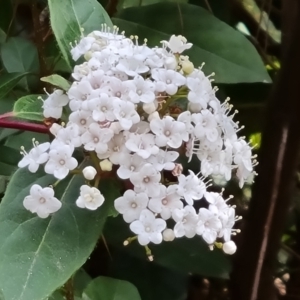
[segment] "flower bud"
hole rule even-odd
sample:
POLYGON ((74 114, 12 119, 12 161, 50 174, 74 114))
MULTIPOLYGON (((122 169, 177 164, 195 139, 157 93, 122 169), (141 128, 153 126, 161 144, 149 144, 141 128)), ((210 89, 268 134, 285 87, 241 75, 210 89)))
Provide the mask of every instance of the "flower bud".
POLYGON ((168 229, 167 227, 167 229, 163 231, 163 237, 164 241, 168 241, 170 242, 174 240, 175 239, 175 235, 173 230, 172 229, 168 229))
POLYGON ((56 136, 58 132, 61 128, 63 128, 62 126, 56 123, 53 123, 49 130, 54 136, 56 136))
POLYGON ((99 164, 102 171, 111 171, 112 169, 112 164, 109 160, 105 159, 106 160, 101 161, 99 164))
POLYGON ((149 122, 154 119, 160 119, 159 115, 160 114, 156 111, 152 113, 148 116, 148 120, 149 122))
POLYGON ((184 61, 182 64, 182 69, 185 74, 189 74, 193 72, 194 68, 194 66, 192 62, 188 61, 184 61))
POLYGON ((156 111, 157 107, 158 106, 154 104, 156 103, 144 103, 143 105, 143 109, 146 113, 150 114, 156 111))
POLYGON ((235 243, 232 241, 227 241, 229 242, 225 242, 223 245, 223 249, 224 253, 231 255, 235 253, 237 248, 235 243))
POLYGON ((83 176, 88 180, 92 180, 94 179, 96 174, 97 174, 97 172, 95 168, 91 166, 87 166, 89 167, 85 167, 82 172, 83 172, 83 176))

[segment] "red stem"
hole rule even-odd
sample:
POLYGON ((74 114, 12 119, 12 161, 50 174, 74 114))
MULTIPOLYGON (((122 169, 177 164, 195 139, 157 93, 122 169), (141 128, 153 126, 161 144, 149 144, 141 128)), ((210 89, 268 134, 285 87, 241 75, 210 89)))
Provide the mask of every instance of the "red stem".
POLYGON ((1 115, 0 118, 0 128, 9 128, 35 132, 42 133, 49 133, 49 130, 47 126, 43 124, 16 121, 12 120, 8 120, 5 118, 1 118, 1 115))

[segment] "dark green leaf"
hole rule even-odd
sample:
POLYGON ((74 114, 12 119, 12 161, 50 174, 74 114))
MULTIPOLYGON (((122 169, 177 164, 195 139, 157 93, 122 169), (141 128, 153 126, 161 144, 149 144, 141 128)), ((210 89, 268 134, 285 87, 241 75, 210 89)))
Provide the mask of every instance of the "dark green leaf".
MULTIPOLYGON (((149 246, 154 256, 154 262, 168 268, 186 273, 197 273, 204 276, 223 278, 228 278, 231 268, 230 262, 223 252, 217 249, 210 251, 207 245, 201 238, 196 236, 195 238, 191 239, 183 238, 175 240, 171 242, 164 242, 159 245, 150 244, 149 246)), ((104 236, 106 237, 108 243, 116 247, 124 248, 123 241, 134 235, 129 229, 129 226, 123 220, 121 216, 114 218, 109 218, 105 228, 104 236)), ((124 250, 131 254, 144 259, 146 258, 144 248, 135 242, 125 248, 124 250)))
POLYGON ((173 34, 180 34, 185 36, 189 42, 193 43, 193 47, 185 54, 190 56, 191 61, 198 67, 205 61, 204 73, 208 74, 216 72, 215 81, 219 83, 258 82, 270 82, 271 80, 255 47, 240 33, 228 25, 216 18, 206 10, 196 5, 170 3, 162 3, 141 7, 135 7, 126 9, 120 12, 117 19, 113 19, 114 23, 120 27, 120 30, 126 30, 126 36, 139 34, 141 39, 147 38, 150 45, 158 44, 160 40, 168 38, 173 34), (134 23, 123 23, 120 19, 132 22, 134 23), (139 25, 145 26, 140 29, 139 25))
POLYGON ((71 48, 70 43, 74 45, 75 41, 79 41, 82 35, 82 29, 84 29, 84 34, 87 34, 94 30, 101 28, 101 24, 105 23, 110 26, 112 25, 110 20, 104 8, 95 0, 87 0, 83 1, 79 0, 50 0, 48 1, 50 13, 51 26, 56 38, 59 47, 67 63, 71 69, 73 62, 70 53, 71 48))
POLYGON ((44 117, 43 118, 42 100, 37 97, 39 97, 45 96, 43 95, 30 95, 22 97, 15 102, 13 110, 14 116, 20 118, 26 119, 34 121, 43 121, 44 117))
POLYGON ((57 185, 55 192, 56 197, 62 201, 62 208, 52 216, 45 219, 41 219, 25 210, 22 203, 25 196, 29 194, 30 187, 35 183, 44 187, 54 183, 55 179, 51 176, 45 175, 41 171, 33 175, 24 169, 20 169, 12 177, 0 206, 0 288, 7 299, 30 300, 40 300, 47 297, 70 278, 74 272, 82 266, 91 253, 101 233, 110 203, 108 196, 104 205, 96 211, 90 211, 78 208, 75 203, 79 193, 79 188, 84 182, 84 178, 78 175, 69 177, 57 185))
POLYGON ((149 262, 145 256, 141 259, 129 255, 122 249, 116 251, 116 248, 110 248, 113 259, 109 261, 109 276, 111 276, 131 282, 136 286, 143 300, 186 300, 187 298, 186 291, 187 293, 187 287, 188 275, 171 270, 158 265, 153 262, 149 262), (151 288, 149 288, 149 283, 151 283, 151 288))
POLYGON ((0 99, 2 98, 8 93, 17 85, 21 78, 28 74, 24 73, 16 73, 16 72, 14 73, 2 74, 0 77, 0 99))
MULTIPOLYGON (((20 37, 13 37, 8 39, 8 41, 2 45, 1 49, 1 53, 3 64, 6 70, 10 73, 15 72, 39 73, 39 62, 37 50, 34 44, 28 40, 20 37)), ((34 87, 37 82, 37 76, 28 76, 20 82, 28 91, 30 87, 34 87)))
POLYGON ((61 76, 56 74, 53 74, 53 75, 45 77, 42 77, 40 80, 44 82, 47 82, 53 85, 54 86, 58 87, 65 91, 68 91, 71 85, 71 83, 61 76))
POLYGON ((97 300, 101 299, 110 300, 141 300, 138 291, 134 285, 129 282, 112 278, 100 276, 91 281, 85 290, 84 289, 83 296, 83 300, 97 300))

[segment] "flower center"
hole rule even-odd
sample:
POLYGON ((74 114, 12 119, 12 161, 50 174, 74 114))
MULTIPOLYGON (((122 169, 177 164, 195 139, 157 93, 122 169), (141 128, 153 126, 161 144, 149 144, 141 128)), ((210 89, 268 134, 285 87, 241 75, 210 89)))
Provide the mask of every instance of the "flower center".
POLYGON ((60 165, 65 165, 65 160, 62 159, 59 161, 60 165))
POLYGON ((137 206, 138 205, 134 202, 132 203, 131 204, 131 208, 136 208, 137 206))
POLYGON ((99 84, 94 84, 94 89, 97 89, 101 86, 99 84))
POLYGON ((87 99, 87 95, 82 95, 81 98, 82 100, 86 100, 87 99))
POLYGON ((137 93, 139 96, 142 95, 142 91, 139 89, 138 91, 137 89, 137 93))
POLYGON ((166 81, 167 84, 170 84, 171 82, 170 78, 169 80, 168 78, 166 81))
POLYGON ((187 219, 185 218, 184 219, 183 217, 182 222, 184 225, 187 221, 187 219))
POLYGON ((98 137, 94 137, 93 139, 94 143, 98 143, 99 142, 99 138, 98 137))
POLYGON ((42 197, 39 199, 39 203, 44 204, 46 201, 47 200, 43 197, 42 197))
POLYGON ((90 194, 86 194, 83 196, 86 202, 93 202, 93 198, 90 194))
POLYGON ((168 201, 165 197, 162 201, 163 206, 164 205, 167 205, 168 203, 168 201))
POLYGON ((135 170, 135 166, 131 165, 130 168, 131 171, 134 171, 135 170))
POLYGON ((116 146, 112 149, 116 152, 120 151, 119 150, 119 147, 117 146, 116 146))
POLYGON ((126 115, 124 111, 121 111, 120 114, 120 115, 123 119, 126 115))
POLYGON ((86 124, 86 120, 85 119, 81 119, 80 122, 81 125, 85 125, 86 124))
POLYGON ((148 225, 146 228, 145 226, 145 231, 148 232, 152 231, 151 230, 151 229, 148 225))
POLYGON ((108 107, 105 106, 101 107, 101 111, 104 112, 108 111, 107 110, 107 108, 108 107))
POLYGON ((116 96, 119 97, 121 97, 121 92, 116 92, 116 96))
POLYGON ((149 177, 144 177, 143 181, 146 183, 149 183, 150 179, 149 177))
POLYGON ((166 130, 165 133, 166 136, 170 136, 171 132, 168 130, 166 130))

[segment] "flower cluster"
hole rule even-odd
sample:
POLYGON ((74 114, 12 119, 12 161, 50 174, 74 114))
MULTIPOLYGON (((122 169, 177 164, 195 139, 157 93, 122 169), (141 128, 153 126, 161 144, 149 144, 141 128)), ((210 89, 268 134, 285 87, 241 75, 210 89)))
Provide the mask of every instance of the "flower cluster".
MULTIPOLYGON (((241 187, 248 178, 253 175, 253 166, 257 163, 253 158, 251 148, 237 133, 242 127, 233 121, 232 107, 227 100, 222 104, 216 97, 216 91, 209 76, 205 76, 201 68, 196 68, 182 52, 192 47, 183 36, 172 36, 169 41, 162 41, 162 47, 148 47, 146 39, 141 46, 136 36, 126 37, 115 28, 111 31, 104 25, 101 31, 95 31, 84 37, 70 51, 75 61, 83 56, 86 61, 75 66, 73 73, 74 82, 68 91, 56 90, 43 102, 44 116, 58 120, 49 128, 54 137, 53 142, 40 144, 35 141, 33 149, 28 153, 22 148, 23 159, 19 162, 19 167, 28 166, 30 172, 36 172, 40 164, 45 164, 44 171, 62 181, 70 172, 82 173, 86 180, 86 184, 81 186, 76 203, 78 207, 94 210, 100 207, 105 200, 98 187, 101 173, 108 172, 131 185, 122 196, 114 201, 115 208, 123 217, 142 246, 151 242, 156 244, 185 236, 189 239, 199 234, 211 247, 220 239, 224 240, 223 251, 229 254, 235 253, 235 244, 230 240, 235 231, 233 227, 237 219, 234 206, 228 205, 222 194, 208 191, 209 184, 206 178, 212 175, 222 175, 228 182, 234 172, 241 187), (176 162, 180 155, 186 155, 190 161, 194 155, 199 161, 201 176, 189 170, 183 170, 182 165, 176 162), (82 170, 78 169, 78 161, 73 157, 74 149, 82 147, 91 158, 91 165, 82 170), (173 109, 178 101, 187 104, 185 109, 173 109), (195 201, 200 209, 196 210, 194 206, 195 201)), ((24 207, 43 218, 59 209, 58 201, 49 190, 49 186, 43 189, 34 185, 24 201, 24 207)))

